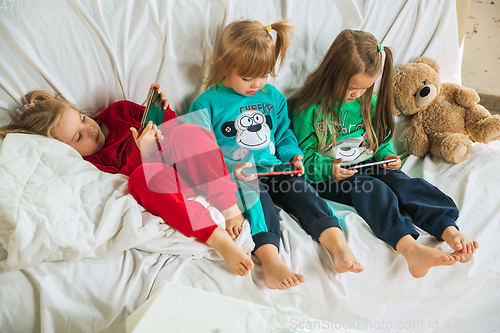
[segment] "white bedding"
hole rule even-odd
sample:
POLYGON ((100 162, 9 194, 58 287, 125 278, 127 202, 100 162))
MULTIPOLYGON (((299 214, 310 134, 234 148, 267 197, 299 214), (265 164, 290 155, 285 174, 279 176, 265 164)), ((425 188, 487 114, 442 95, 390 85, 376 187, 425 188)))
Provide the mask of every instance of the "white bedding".
MULTIPOLYGON (((0 147, 0 203, 1 207, 0 216, 2 223, 0 238, 0 244, 8 254, 8 258, 0 258, 0 266, 9 271, 31 267, 43 261, 74 260, 85 258, 97 258, 115 254, 131 248, 137 248, 152 252, 193 256, 221 260, 221 256, 206 245, 184 236, 142 208, 128 192, 128 177, 118 174, 110 174, 101 172, 91 164, 85 161, 75 150, 59 141, 39 136, 20 134, 8 134, 0 147)), ((237 242, 249 254, 253 247, 247 222, 237 242)), ((203 198, 191 198, 197 200, 210 209, 215 221, 224 227, 224 219, 221 214, 203 198)))
POLYGON ((162 223, 161 219, 141 210, 133 198, 128 194, 127 177, 103 173, 84 160, 74 149, 55 140, 38 136, 22 134, 8 134, 0 148, 0 197, 2 229, 0 243, 8 253, 8 259, 0 261, 0 266, 7 270, 17 270, 33 266, 43 261, 74 260, 99 257, 117 253, 142 244, 150 239, 163 236, 168 226, 162 223))
MULTIPOLYGON (((324 54, 338 32, 345 28, 369 30, 385 45, 394 47, 398 66, 423 54, 440 62, 442 82, 460 82, 460 56, 458 45, 455 1, 377 0, 321 0, 315 1, 273 0, 242 1, 212 0, 159 1, 49 0, 37 2, 37 10, 20 12, 15 6, 0 11, 0 124, 5 124, 20 105, 22 97, 28 91, 39 88, 60 92, 72 102, 86 109, 101 109, 117 100, 126 99, 143 103, 149 83, 159 82, 177 113, 184 113, 203 88, 197 84, 196 74, 204 58, 210 53, 217 34, 229 21, 246 17, 268 24, 289 17, 297 27, 284 68, 272 83, 288 97, 299 87, 324 54)), ((282 212, 282 259, 294 269, 307 275, 307 282, 293 289, 313 299, 311 317, 320 319, 333 332, 336 326, 374 332, 481 332, 498 330, 500 325, 500 271, 499 246, 494 237, 500 233, 498 196, 500 144, 475 145, 469 160, 459 165, 449 165, 438 159, 409 157, 403 168, 409 175, 426 178, 455 199, 461 213, 458 223, 462 231, 479 240, 480 248, 470 263, 432 269, 422 280, 410 277, 403 258, 385 243, 375 238, 365 222, 349 207, 332 203, 333 208, 346 224, 348 243, 366 270, 359 274, 337 274, 325 249, 315 242, 287 215, 282 212)), ((236 277, 222 260, 210 260, 193 247, 186 248, 193 253, 176 252, 152 253, 136 249, 118 250, 133 243, 112 243, 99 253, 100 240, 85 251, 79 251, 67 260, 40 263, 28 268, 9 272, 0 267, 0 332, 124 332, 126 317, 167 281, 173 282, 269 306, 273 296, 281 292, 265 289, 258 261, 250 276, 236 277)), ((14 207, 0 202, 0 239, 4 242, 14 207)), ((16 184, 27 174, 20 171, 10 184, 3 172, 0 187, 4 199, 20 189, 16 184)), ((140 231, 133 236, 143 240, 141 221, 131 221, 131 229, 118 232, 140 231)), ((434 246, 448 248, 425 235, 419 240, 434 246)), ((113 181, 124 186, 122 176, 98 176, 113 181)), ((18 158, 31 162, 32 154, 21 155, 26 149, 16 151, 18 158)), ((50 205, 49 197, 38 196, 30 199, 42 202, 50 205)), ((150 231, 157 232, 157 219, 151 217, 150 231)), ((0 155, 6 151, 7 138, 0 147, 0 155)), ((32 223, 32 215, 16 222, 32 223)), ((12 152, 1 158, 3 163, 14 156, 12 152)), ((164 245, 153 244, 158 249, 166 250, 164 245)), ((10 162, 0 169, 15 166, 10 162)))

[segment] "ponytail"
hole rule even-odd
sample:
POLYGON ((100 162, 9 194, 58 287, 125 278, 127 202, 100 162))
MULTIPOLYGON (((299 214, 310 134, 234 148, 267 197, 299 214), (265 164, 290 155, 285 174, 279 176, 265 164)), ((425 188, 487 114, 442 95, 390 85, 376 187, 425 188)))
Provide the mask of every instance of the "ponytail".
MULTIPOLYGON (((291 25, 289 20, 282 20, 277 22, 270 25, 271 29, 276 32, 275 55, 275 63, 278 67, 277 71, 272 70, 272 76, 276 76, 276 74, 281 68, 283 66, 291 39, 294 27, 291 25), (279 64, 277 63, 279 58, 279 64)), ((263 28, 266 29, 267 25, 263 28)))
POLYGON ((212 54, 204 63, 202 67, 202 72, 204 77, 203 82, 209 87, 219 84, 236 69, 241 76, 257 77, 269 74, 274 77, 277 73, 276 66, 279 71, 283 65, 290 42, 293 29, 288 20, 284 20, 268 25, 264 26, 258 21, 243 20, 233 22, 226 26, 215 46, 212 54), (276 32, 276 43, 274 43, 270 31, 273 30, 276 32))
POLYGON ((8 133, 14 133, 37 134, 51 138, 55 138, 52 133, 54 128, 59 124, 63 111, 67 108, 77 108, 65 99, 60 94, 52 95, 46 92, 39 90, 34 90, 25 95, 26 103, 20 108, 12 121, 6 126, 0 128, 0 138, 4 138, 8 133))
POLYGON ((376 137, 379 144, 388 141, 392 138, 395 124, 394 123, 393 98, 393 55, 392 50, 388 47, 382 47, 382 49, 385 53, 385 60, 382 73, 379 92, 377 100, 376 109, 375 125, 376 127, 376 137))

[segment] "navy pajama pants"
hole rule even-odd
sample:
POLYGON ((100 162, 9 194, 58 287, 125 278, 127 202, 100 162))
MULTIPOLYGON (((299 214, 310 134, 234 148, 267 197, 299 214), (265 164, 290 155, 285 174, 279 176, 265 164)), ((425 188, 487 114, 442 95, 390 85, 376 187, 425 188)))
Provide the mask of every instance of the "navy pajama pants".
POLYGON ((455 223, 459 213, 458 209, 452 199, 442 192, 436 187, 421 178, 411 178, 399 170, 391 170, 375 167, 368 167, 359 171, 355 175, 345 180, 338 182, 332 180, 315 184, 311 184, 322 197, 337 202, 353 206, 361 217, 366 221, 376 236, 387 242, 395 249, 398 242, 404 235, 411 234, 416 240, 419 234, 413 224, 428 232, 442 242, 441 236, 446 227, 453 226, 459 229, 455 223))
POLYGON ((275 203, 280 206, 287 212, 295 216, 298 220, 302 228, 316 240, 318 240, 322 232, 331 227, 336 227, 340 228, 339 220, 330 207, 318 194, 310 184, 300 177, 293 177, 286 175, 280 175, 276 176, 264 176, 260 177, 256 180, 245 183, 251 190, 258 193, 261 205, 256 205, 246 212, 249 216, 255 248, 256 249, 265 244, 274 244, 279 250, 280 232, 280 222, 274 206, 275 203), (255 223, 256 218, 252 218, 252 210, 258 210, 253 214, 257 215, 261 207, 265 222, 258 225, 255 223))

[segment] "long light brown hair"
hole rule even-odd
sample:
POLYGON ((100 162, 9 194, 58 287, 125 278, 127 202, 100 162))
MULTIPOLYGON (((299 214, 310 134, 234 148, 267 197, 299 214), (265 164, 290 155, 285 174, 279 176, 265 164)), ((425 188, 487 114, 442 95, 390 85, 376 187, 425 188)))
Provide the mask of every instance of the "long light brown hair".
POLYGON ((25 95, 26 102, 18 111, 11 122, 6 126, 0 128, 0 138, 4 138, 8 133, 16 133, 37 134, 51 138, 55 138, 53 134, 53 130, 59 123, 63 113, 66 108, 71 108, 78 109, 59 94, 52 95, 44 91, 38 90, 34 90, 25 95))
POLYGON ((293 28, 286 19, 264 27, 259 21, 243 20, 233 22, 226 26, 214 48, 212 55, 205 61, 202 68, 202 72, 204 76, 204 82, 209 87, 219 84, 236 69, 239 75, 250 77, 259 77, 268 73, 272 76, 276 76, 276 66, 279 59, 278 72, 284 62, 290 41, 293 28), (266 28, 276 31, 276 41, 274 44, 270 32, 266 28))
POLYGON ((359 74, 372 77, 379 74, 383 68, 380 87, 376 105, 376 113, 372 122, 370 113, 373 90, 372 84, 359 99, 365 129, 368 135, 368 149, 376 151, 381 143, 388 141, 392 136, 394 131, 393 106, 393 88, 392 84, 393 70, 393 55, 390 48, 379 46, 377 39, 370 33, 363 31, 345 29, 335 39, 324 57, 318 66, 307 78, 303 86, 291 99, 291 110, 298 114, 312 105, 319 103, 318 111, 323 115, 321 130, 317 129, 319 140, 318 151, 335 143, 335 129, 330 142, 326 142, 326 135, 328 131, 328 123, 331 123, 334 129, 339 126, 340 109, 342 105, 348 89, 350 80, 353 76, 359 74), (383 59, 382 52, 385 52, 385 63, 383 59))

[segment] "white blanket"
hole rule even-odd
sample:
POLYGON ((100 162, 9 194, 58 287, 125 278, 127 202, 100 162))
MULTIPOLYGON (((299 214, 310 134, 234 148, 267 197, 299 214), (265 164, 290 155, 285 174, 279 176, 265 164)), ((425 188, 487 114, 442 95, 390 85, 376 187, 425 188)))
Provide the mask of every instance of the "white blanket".
MULTIPOLYGON (((115 254, 134 247, 148 251, 220 259, 219 255, 208 246, 186 237, 163 223, 161 219, 145 211, 128 192, 127 176, 103 173, 82 158, 73 148, 56 140, 34 135, 20 134, 8 134, 0 148, 0 216, 0 243, 9 255, 0 261, 0 266, 7 270, 23 269, 37 264, 43 261, 74 260, 85 258, 95 258, 115 254)), ((237 242, 248 252, 252 251, 253 244, 247 222, 237 242)), ((224 218, 215 208, 200 197, 196 199, 210 209, 215 221, 223 226, 224 218)))
POLYGON ((128 193, 127 177, 103 173, 86 161, 72 148, 55 140, 33 135, 19 134, 8 134, 0 148, 0 203, 2 207, 1 214, 0 241, 8 253, 8 258, 0 263, 7 270, 23 269, 43 261, 66 260, 76 260, 86 257, 100 257, 105 255, 114 254, 144 243, 148 240, 163 235, 167 226, 161 223, 161 219, 153 217, 144 211, 128 193))
MULTIPOLYGON (((100 109, 118 100, 127 99, 140 103, 145 99, 147 88, 153 82, 160 83, 174 110, 183 114, 202 89, 196 78, 202 62, 209 54, 222 27, 233 20, 248 18, 267 24, 289 18, 296 27, 285 63, 277 78, 270 80, 288 99, 315 67, 339 32, 346 28, 367 30, 375 35, 382 44, 394 48, 396 66, 413 61, 418 56, 427 55, 440 63, 442 82, 460 82, 460 54, 458 46, 455 0, 438 1, 396 0, 209 0, 158 1, 50 0, 30 2, 38 6, 30 11, 17 12, 17 5, 28 1, 7 1, 8 9, 0 12, 0 123, 5 124, 22 102, 22 96, 30 90, 41 88, 61 93, 72 102, 85 109, 100 109)), ((335 332, 335 326, 377 332, 481 332, 498 330, 500 316, 500 263, 497 237, 500 233, 498 194, 498 160, 489 151, 500 151, 497 144, 474 148, 469 164, 447 165, 431 158, 409 158, 403 169, 410 174, 429 179, 457 201, 461 214, 458 223, 461 229, 478 240, 480 247, 473 260, 466 264, 434 268, 422 279, 412 278, 401 255, 375 237, 366 224, 350 207, 338 205, 332 207, 346 222, 348 243, 366 270, 359 274, 337 274, 325 249, 313 240, 288 216, 282 213, 282 235, 281 258, 294 270, 307 275, 307 282, 294 289, 314 300, 310 315, 335 332)), ((247 277, 236 277, 225 262, 194 258, 190 255, 160 254, 131 249, 113 255, 92 259, 46 262, 21 270, 6 272, 0 267, 0 332, 123 332, 126 317, 167 281, 271 306, 273 296, 282 292, 265 289, 260 263, 247 277)), ((423 235, 420 241, 441 247, 446 246, 423 235)), ((221 320, 245 320, 244 316, 232 319, 221 313, 221 320)), ((4 184, 0 197, 10 199, 4 192, 4 184)), ((36 200, 44 202, 45 193, 36 200)))

